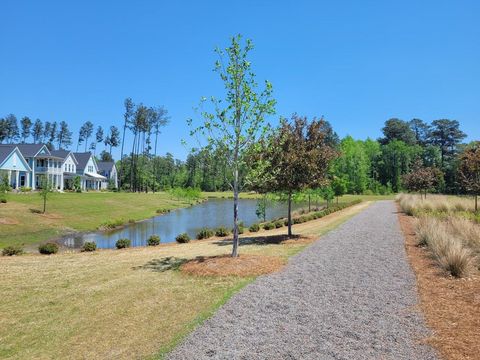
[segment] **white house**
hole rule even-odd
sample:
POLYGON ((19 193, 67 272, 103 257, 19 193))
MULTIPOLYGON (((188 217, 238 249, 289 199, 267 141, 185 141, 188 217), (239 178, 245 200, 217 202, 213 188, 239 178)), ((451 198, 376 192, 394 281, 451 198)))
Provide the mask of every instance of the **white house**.
POLYGON ((96 160, 91 152, 86 152, 82 153, 72 153, 77 162, 76 167, 76 175, 80 176, 81 180, 81 190, 98 190, 102 189, 102 182, 107 182, 107 178, 103 176, 98 173, 98 166, 96 160))
POLYGON ((52 155, 62 160, 61 166, 63 173, 63 189, 73 189, 73 180, 76 175, 78 162, 74 155, 72 151, 66 150, 60 149, 62 150, 55 150, 51 151, 52 155))
POLYGON ((99 162, 97 163, 99 171, 98 171, 101 175, 106 177, 107 181, 102 183, 102 189, 107 189, 110 182, 115 188, 118 188, 118 173, 116 167, 115 162, 111 161, 112 162, 108 162, 104 161, 106 162, 99 162))

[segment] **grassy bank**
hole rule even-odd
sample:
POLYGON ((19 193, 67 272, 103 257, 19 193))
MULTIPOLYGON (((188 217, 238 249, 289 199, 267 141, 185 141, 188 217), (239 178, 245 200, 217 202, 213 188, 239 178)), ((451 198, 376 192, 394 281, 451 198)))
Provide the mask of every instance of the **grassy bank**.
POLYGON ((41 209, 41 198, 37 193, 21 194, 7 194, 7 204, 0 204, 0 248, 14 244, 34 244, 71 231, 88 231, 95 230, 104 223, 114 221, 120 221, 139 220, 154 216, 158 209, 172 209, 189 205, 186 201, 178 200, 163 192, 154 194, 109 193, 92 192, 90 193, 54 193, 50 195, 47 204, 47 214, 41 214, 33 213, 30 209, 37 210, 41 209))
MULTIPOLYGON (((2 297, 0 304, 0 358, 78 358, 101 359, 110 358, 121 359, 159 357, 168 350, 196 325, 209 315, 235 292, 254 278, 236 277, 202 277, 187 275, 179 271, 160 271, 160 260, 170 256, 186 259, 202 256, 228 254, 231 250, 231 243, 226 240, 214 240, 196 241, 184 245, 168 244, 153 248, 133 248, 125 250, 108 250, 91 253, 62 254, 51 256, 44 256, 33 254, 16 257, 0 257, 0 282, 2 297)), ((330 230, 366 207, 366 202, 316 220, 294 226, 294 233, 317 236, 330 230)), ((308 243, 300 241, 292 241, 276 244, 266 243, 258 244, 251 237, 243 240, 240 251, 244 254, 278 256, 285 259, 303 249, 308 243)), ((286 228, 256 233, 258 237, 285 234, 286 228)))

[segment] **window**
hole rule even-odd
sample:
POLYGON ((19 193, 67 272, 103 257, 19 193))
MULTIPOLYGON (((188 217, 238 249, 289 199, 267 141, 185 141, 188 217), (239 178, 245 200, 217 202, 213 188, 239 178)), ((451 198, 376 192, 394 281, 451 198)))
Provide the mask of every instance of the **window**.
POLYGON ((65 169, 64 167, 65 171, 66 173, 68 171, 67 169, 67 167, 68 169, 67 164, 65 164, 65 169))

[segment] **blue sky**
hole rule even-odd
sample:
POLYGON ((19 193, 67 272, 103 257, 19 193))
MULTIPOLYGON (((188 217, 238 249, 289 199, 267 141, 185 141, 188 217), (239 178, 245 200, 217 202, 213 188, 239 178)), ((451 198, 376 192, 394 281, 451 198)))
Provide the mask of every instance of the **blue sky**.
POLYGON ((160 153, 170 152, 184 159, 188 150, 181 145, 181 139, 189 140, 186 119, 195 115, 192 109, 201 97, 222 94, 222 85, 212 71, 216 57, 212 49, 227 46, 231 35, 240 33, 254 41, 255 47, 251 59, 259 80, 268 79, 273 83, 278 115, 269 120, 274 123, 280 115, 289 116, 294 112, 311 117, 324 115, 340 136, 351 135, 357 138, 378 137, 384 121, 393 116, 408 120, 415 117, 429 121, 440 118, 458 119, 471 140, 480 138, 480 1, 455 1, 244 1, 240 2, 216 1, 37 1, 3 0, 1 5, 0 40, 0 117, 9 113, 52 121, 67 121, 76 135, 80 125, 87 120, 107 128, 112 124, 122 127, 123 100, 128 97, 148 105, 163 105, 170 111, 171 121, 161 136, 160 153))

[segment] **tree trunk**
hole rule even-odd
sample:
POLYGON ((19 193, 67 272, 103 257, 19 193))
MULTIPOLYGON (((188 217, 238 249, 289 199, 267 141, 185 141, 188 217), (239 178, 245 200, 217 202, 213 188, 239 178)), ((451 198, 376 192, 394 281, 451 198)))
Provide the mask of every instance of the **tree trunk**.
POLYGON ((475 194, 475 212, 479 211, 478 210, 478 202, 477 200, 478 196, 479 195, 475 194))
POLYGON ((339 202, 339 195, 338 197, 337 195, 336 200, 337 206, 339 202))
POLYGON ((311 196, 312 195, 308 194, 308 212, 311 212, 311 196))
POLYGON ((288 198, 288 237, 291 238, 292 236, 292 226, 291 209, 291 205, 292 195, 293 194, 289 193, 288 198))
POLYGON ((234 196, 234 223, 233 240, 232 257, 238 257, 239 236, 238 221, 238 196, 239 198, 238 189, 238 169, 234 169, 234 184, 233 188, 234 196))
POLYGON ((43 213, 47 212, 46 211, 46 196, 44 196, 43 207, 43 213))

